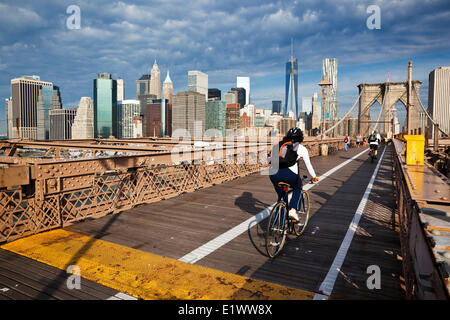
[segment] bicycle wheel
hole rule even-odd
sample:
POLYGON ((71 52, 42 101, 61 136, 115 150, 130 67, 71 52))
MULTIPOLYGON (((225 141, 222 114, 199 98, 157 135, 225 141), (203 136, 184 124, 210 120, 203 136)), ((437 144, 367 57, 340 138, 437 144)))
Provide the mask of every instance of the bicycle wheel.
POLYGON ((272 210, 270 215, 268 221, 267 229, 265 237, 265 244, 267 253, 270 258, 275 258, 281 251, 285 243, 286 238, 287 220, 287 212, 286 205, 282 202, 278 202, 272 210))
POLYGON ((301 210, 297 212, 299 216, 299 220, 296 224, 295 222, 293 228, 296 235, 297 236, 301 236, 306 228, 306 227, 309 220, 310 212, 310 200, 309 195, 307 191, 302 191, 301 210))

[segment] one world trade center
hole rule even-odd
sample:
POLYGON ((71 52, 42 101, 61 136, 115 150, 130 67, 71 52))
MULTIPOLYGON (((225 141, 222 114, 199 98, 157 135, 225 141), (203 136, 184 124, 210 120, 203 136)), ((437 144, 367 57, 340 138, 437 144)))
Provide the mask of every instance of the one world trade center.
POLYGON ((285 103, 283 112, 284 116, 288 116, 290 110, 294 115, 294 119, 297 120, 299 112, 298 107, 298 64, 297 60, 293 55, 293 44, 291 39, 291 57, 286 64, 286 71, 285 94, 285 103), (288 110, 289 102, 290 100, 290 107, 288 110))

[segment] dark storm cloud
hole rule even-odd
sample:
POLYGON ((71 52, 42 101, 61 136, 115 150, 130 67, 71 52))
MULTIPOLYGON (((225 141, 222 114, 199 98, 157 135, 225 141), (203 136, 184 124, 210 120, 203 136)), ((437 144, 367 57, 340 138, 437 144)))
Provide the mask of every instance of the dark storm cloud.
MULTIPOLYGON (((434 1, 413 0, 409 1, 362 1, 358 0, 322 1, 191 1, 63 1, 3 1, 0 6, 3 18, 0 23, 0 94, 6 98, 9 94, 11 78, 27 74, 39 74, 43 80, 51 81, 60 86, 65 105, 76 104, 80 97, 92 95, 92 81, 98 72, 109 72, 125 79, 127 98, 134 98, 135 80, 148 71, 157 58, 163 80, 166 70, 170 69, 176 92, 186 88, 188 70, 198 69, 208 73, 210 86, 233 87, 236 75, 250 75, 254 85, 257 79, 283 73, 285 60, 290 56, 290 37, 295 40, 295 54, 298 58, 301 72, 320 69, 323 57, 338 57, 340 67, 411 57, 426 54, 449 51, 450 4, 448 0, 434 1), (370 30, 366 28, 367 7, 374 4, 381 8, 381 30, 370 30), (68 5, 78 5, 81 10, 81 30, 69 30, 66 26, 68 5)), ((283 89, 283 81, 273 92, 283 89)))

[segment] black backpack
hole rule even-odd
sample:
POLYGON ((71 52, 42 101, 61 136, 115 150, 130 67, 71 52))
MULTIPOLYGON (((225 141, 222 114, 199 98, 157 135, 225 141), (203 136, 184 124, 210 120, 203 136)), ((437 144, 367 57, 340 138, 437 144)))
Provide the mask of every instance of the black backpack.
POLYGON ((280 141, 279 144, 274 146, 272 150, 271 155, 274 155, 278 153, 276 151, 279 151, 278 156, 279 154, 279 168, 288 168, 294 165, 297 161, 297 159, 298 155, 296 150, 294 150, 294 146, 292 141, 288 141, 286 142, 280 141), (286 150, 286 154, 285 152, 284 157, 282 157, 282 153, 285 148, 286 150), (275 150, 275 148, 278 148, 278 150, 275 150))

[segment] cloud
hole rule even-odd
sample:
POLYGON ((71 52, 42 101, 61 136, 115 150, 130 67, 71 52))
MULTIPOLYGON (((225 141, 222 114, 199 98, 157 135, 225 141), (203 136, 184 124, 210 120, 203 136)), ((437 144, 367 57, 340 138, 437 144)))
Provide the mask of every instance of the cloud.
POLYGON ((92 95, 92 81, 99 72, 109 72, 124 79, 127 98, 134 98, 136 79, 151 69, 154 59, 158 60, 162 79, 169 68, 176 92, 185 90, 187 85, 187 70, 197 69, 208 73, 210 87, 218 87, 225 92, 236 83, 236 75, 246 75, 252 77, 252 99, 263 105, 270 105, 272 100, 284 99, 284 72, 285 64, 290 55, 290 38, 294 38, 294 52, 299 61, 301 96, 310 96, 320 81, 322 58, 335 56, 339 61, 342 101, 350 100, 357 81, 385 78, 387 70, 402 70, 404 60, 426 57, 420 61, 421 75, 425 81, 430 68, 437 66, 433 55, 445 54, 438 61, 442 64, 449 55, 450 4, 447 0, 433 1, 327 0, 320 2, 309 0, 300 1, 282 0, 268 2, 255 0, 203 1, 190 1, 188 7, 183 0, 161 1, 94 1, 80 0, 76 2, 81 11, 81 30, 66 29, 67 8, 73 1, 50 0, 40 1, 24 0, 20 2, 5 0, 0 6, 1 12, 7 12, 0 24, 0 63, 5 66, 0 74, 0 96, 9 97, 8 86, 11 78, 25 74, 39 74, 42 79, 52 81, 61 87, 63 101, 78 101, 81 96, 92 95), (368 30, 366 26, 367 6, 377 4, 381 10, 381 30, 368 30))

